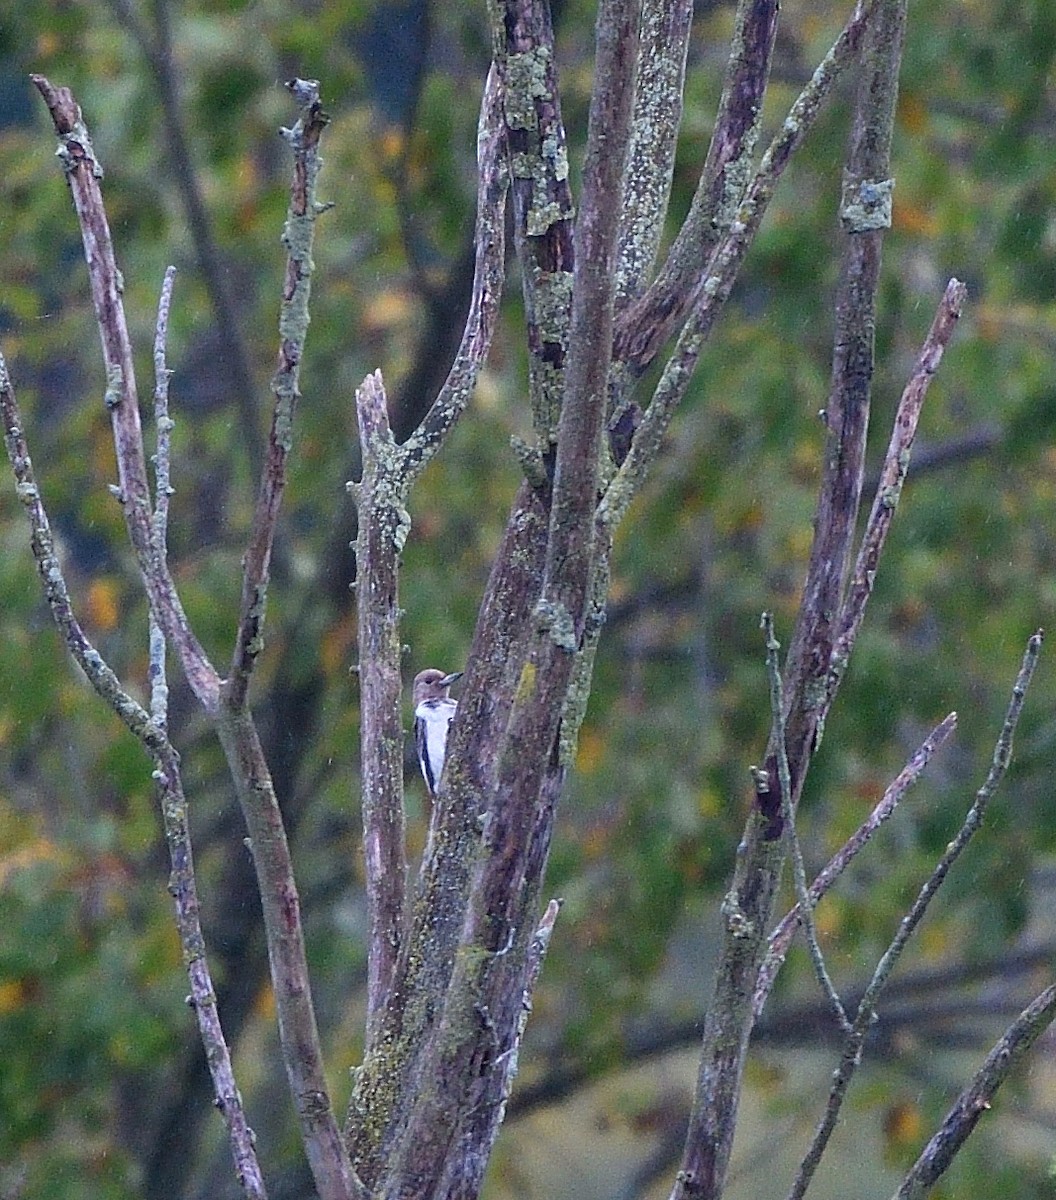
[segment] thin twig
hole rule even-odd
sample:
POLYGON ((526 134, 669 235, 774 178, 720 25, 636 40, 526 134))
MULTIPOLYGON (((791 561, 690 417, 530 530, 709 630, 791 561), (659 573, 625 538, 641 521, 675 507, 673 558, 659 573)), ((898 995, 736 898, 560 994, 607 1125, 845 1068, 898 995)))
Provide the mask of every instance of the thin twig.
POLYGON ((1027 1007, 994 1046, 979 1070, 964 1090, 905 1178, 892 1200, 921 1200, 950 1165, 979 1120, 991 1107, 991 1102, 999 1087, 1056 1017, 1056 985, 1050 985, 1027 1007))
POLYGON ((175 425, 169 415, 169 382, 172 372, 167 368, 166 349, 169 315, 176 270, 171 264, 166 270, 159 301, 153 356, 155 377, 154 406, 156 434, 155 471, 155 494, 153 524, 153 536, 155 552, 163 563, 167 558, 167 530, 170 499, 173 493, 171 485, 171 433, 175 425))
POLYGON ((986 780, 979 789, 959 832, 949 844, 908 912, 903 918, 895 935, 879 962, 861 1000, 834 1075, 826 1108, 789 1192, 789 1200, 801 1200, 808 1188, 837 1123, 848 1088, 860 1062, 866 1036, 875 1019, 878 1000, 907 944, 952 867, 962 853, 981 824, 990 801, 1007 770, 1010 761, 1014 734, 1041 649, 1043 633, 1039 630, 1029 638, 986 780))
POLYGON ((239 618, 229 678, 225 685, 225 702, 236 709, 244 706, 252 670, 262 647, 266 599, 274 535, 286 482, 287 461, 292 448, 292 428, 299 396, 300 366, 308 329, 313 243, 316 219, 328 207, 317 202, 316 189, 321 160, 318 148, 321 134, 329 120, 320 103, 318 82, 311 80, 291 80, 287 85, 302 111, 293 128, 281 131, 293 150, 294 166, 289 205, 283 237, 288 252, 279 323, 280 343, 277 368, 271 386, 275 398, 265 461, 249 543, 244 557, 243 580, 239 618))
MULTIPOLYGON (((917 780, 936 751, 956 729, 957 713, 950 713, 928 736, 887 789, 868 817, 821 871, 810 886, 809 895, 811 904, 815 905, 825 895, 879 828, 893 814, 907 791, 917 780)), ((788 950, 800 921, 800 906, 798 902, 778 924, 770 935, 766 957, 760 970, 754 996, 754 1013, 757 1020, 761 1016, 777 974, 787 955, 788 950)))
MULTIPOLYGON (((173 425, 168 408, 168 392, 171 373, 167 366, 167 346, 168 324, 176 270, 171 264, 166 270, 159 298, 153 352, 155 382, 154 401, 156 444, 153 460, 155 468, 155 493, 152 532, 155 553, 161 562, 166 562, 169 506, 171 491, 171 433, 173 425)), ((164 633, 152 612, 149 616, 149 672, 152 720, 167 735, 168 711, 168 688, 166 670, 166 643, 164 633)))
POLYGON ((760 623, 765 635, 771 703, 771 743, 776 747, 781 808, 791 855, 798 911, 817 979, 835 1014, 840 1028, 846 1033, 850 1033, 850 1024, 839 996, 828 972, 819 942, 814 915, 814 901, 808 889, 802 850, 796 827, 792 798, 792 784, 786 745, 784 696, 778 656, 780 645, 775 636, 772 613, 764 612, 760 623))
POLYGON ((247 1197, 264 1200, 266 1193, 256 1157, 252 1130, 248 1126, 217 1011, 199 918, 199 908, 178 756, 167 737, 163 638, 157 625, 152 626, 150 644, 151 709, 149 713, 123 689, 118 678, 89 640, 74 613, 33 468, 19 410, 4 358, 0 353, 0 407, 8 456, 15 476, 17 493, 29 519, 32 550, 52 615, 70 653, 95 689, 147 750, 155 764, 153 775, 161 804, 171 865, 169 888, 176 909, 176 921, 190 983, 190 1002, 195 1011, 218 1103, 227 1124, 236 1171, 247 1197))

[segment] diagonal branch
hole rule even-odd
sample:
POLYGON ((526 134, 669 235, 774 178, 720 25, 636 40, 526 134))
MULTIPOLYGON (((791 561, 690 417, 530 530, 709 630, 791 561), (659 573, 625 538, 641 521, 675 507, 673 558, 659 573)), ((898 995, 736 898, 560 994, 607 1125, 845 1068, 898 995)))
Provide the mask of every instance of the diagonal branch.
MULTIPOLYGON (((918 779, 934 754, 956 728, 956 713, 951 713, 932 731, 885 791, 883 796, 863 823, 818 874, 809 889, 809 901, 814 906, 825 895, 883 823, 891 817, 907 791, 918 779)), ((801 908, 798 902, 779 923, 769 937, 767 953, 759 972, 753 1000, 753 1010, 755 1021, 761 1016, 777 974, 784 962, 796 930, 801 922, 801 908)))
POLYGON ((983 1115, 990 1110, 992 1101, 998 1089, 1056 1017, 1056 985, 1050 985, 1027 1007, 994 1046, 981 1067, 960 1096, 905 1178, 892 1200, 923 1200, 934 1184, 947 1169, 983 1115))
POLYGON ((153 610, 168 641, 177 654, 191 688, 208 713, 215 714, 219 696, 219 678, 190 627, 166 563, 158 559, 153 547, 151 506, 131 346, 122 301, 123 282, 116 261, 99 183, 102 173, 78 104, 68 88, 55 87, 42 75, 30 76, 48 107, 60 143, 58 155, 63 164, 80 225, 96 319, 100 334, 107 380, 106 403, 110 413, 118 465, 120 498, 128 532, 153 610))
POLYGON ((766 641, 768 674, 770 681, 771 703, 771 743, 776 747, 777 775, 780 792, 779 801, 791 858, 799 922, 803 928, 817 979, 836 1017, 837 1023, 844 1032, 850 1032, 850 1025, 843 1004, 828 972, 820 945, 814 915, 815 901, 807 887, 804 860, 797 830, 793 805, 791 777, 786 746, 783 687, 778 656, 780 647, 774 633, 772 613, 763 612, 762 623, 766 641))
POLYGON ((857 637, 872 590, 879 561, 907 474, 923 401, 959 319, 967 293, 967 286, 955 279, 950 279, 899 403, 888 448, 855 565, 839 615, 821 716, 823 721, 846 671, 850 654, 857 637))
POLYGON ((509 182, 505 127, 502 116, 499 74, 493 64, 485 82, 478 125, 477 155, 478 159, 477 211, 474 239, 474 273, 470 306, 459 348, 443 386, 417 429, 402 445, 401 467, 407 490, 431 460, 466 407, 491 346, 503 290, 505 263, 505 211, 509 182))

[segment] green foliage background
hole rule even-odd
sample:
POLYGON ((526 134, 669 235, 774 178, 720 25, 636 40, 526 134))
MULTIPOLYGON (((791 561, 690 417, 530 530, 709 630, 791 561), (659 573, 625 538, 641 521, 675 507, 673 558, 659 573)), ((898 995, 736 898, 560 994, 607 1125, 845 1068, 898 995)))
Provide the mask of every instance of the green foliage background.
MULTIPOLYGON (((146 615, 108 484, 114 476, 97 343, 75 222, 29 70, 74 87, 95 136, 146 394, 156 295, 166 263, 179 266, 169 351, 176 419, 172 559, 193 625, 218 663, 228 652, 275 347, 288 162, 276 128, 292 119, 282 78, 319 77, 330 114, 323 191, 336 205, 320 226, 304 391, 257 699, 294 844, 338 1102, 359 1050, 358 993, 363 967, 349 503, 342 484, 356 473, 353 389, 368 369, 383 368, 399 425, 408 429, 434 394, 463 315, 473 198, 475 120, 489 44, 482 6, 192 0, 169 7, 182 122, 255 383, 256 430, 249 430, 200 263, 149 63, 122 12, 152 31, 160 5, 41 0, 0 15, 0 333, 82 618, 108 660, 133 684, 146 674, 146 615)), ((801 832, 815 868, 854 829, 931 725, 957 708, 959 735, 819 920, 842 987, 859 984, 982 781, 1025 639, 1056 604, 1054 345, 1056 341, 1056 12, 1049 2, 919 2, 912 7, 895 148, 896 216, 885 250, 871 463, 882 453, 897 398, 947 278, 968 280, 970 307, 928 399, 921 434, 925 467, 907 489, 851 672, 808 785, 801 832)), ((643 1031, 671 1029, 670 1050, 694 1042, 673 1032, 701 1013, 710 980, 709 934, 745 814, 747 766, 763 753, 768 715, 759 612, 772 607, 787 641, 809 548, 829 365, 840 165, 848 131, 845 90, 788 172, 652 481, 620 535, 596 687, 559 825, 548 890, 566 899, 522 1060, 526 1088, 561 1074, 602 1078, 642 1052, 643 1031)), ((199 1069, 146 760, 76 675, 49 625, 12 486, 0 498, 0 1196, 47 1198, 224 1195, 230 1168, 199 1069)), ((508 437, 526 428, 517 278, 472 408, 416 492, 403 578, 408 677, 423 664, 460 665, 518 474, 508 437)), ((987 828, 931 918, 908 970, 1000 962, 1022 946, 1051 945, 1056 675, 1045 659, 1023 721, 1014 768, 987 828)), ((182 690, 173 714, 186 766, 211 945, 266 1170, 296 1182, 300 1166, 270 1027, 270 1001, 241 831, 219 755, 182 690)), ((970 1016, 921 1017, 877 1051, 843 1161, 873 1163, 879 1195, 917 1150, 963 1077, 1042 974, 970 991, 970 1016)), ((1032 1135, 1056 1102, 1042 1068, 1007 1097, 950 1179, 948 1196, 1041 1195, 1052 1149, 1032 1135)), ((765 1141, 798 1146, 815 1118, 825 1066, 804 1083, 802 1046, 820 1040, 807 1024, 790 1049, 761 1037, 743 1162, 765 1141)), ((576 1098, 571 1119, 628 1131, 628 1178, 684 1119, 684 1068, 576 1098)), ((732 9, 699 5, 673 213, 684 214, 707 146, 732 9)), ((842 23, 847 5, 788 0, 766 118, 772 130, 842 23)), ((592 5, 569 2, 556 10, 568 135, 580 146, 589 96, 592 5)), ((535 1169, 515 1121, 491 1181, 492 1195, 567 1194, 535 1169)), ((806 964, 792 957, 773 1017, 815 998, 806 964)), ((592 1196, 570 1158, 563 1186, 592 1196)), ((752 1195, 784 1194, 768 1174, 752 1195)))

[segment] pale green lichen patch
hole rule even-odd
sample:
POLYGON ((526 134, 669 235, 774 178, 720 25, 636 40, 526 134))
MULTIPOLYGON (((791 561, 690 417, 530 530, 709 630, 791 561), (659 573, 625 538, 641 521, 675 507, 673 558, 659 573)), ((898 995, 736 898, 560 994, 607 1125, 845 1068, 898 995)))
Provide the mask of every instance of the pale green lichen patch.
POLYGON ((105 406, 109 410, 116 408, 120 403, 123 397, 123 372, 120 364, 112 364, 108 370, 107 375, 107 386, 104 395, 105 406))
POLYGON ((892 214, 894 179, 876 180, 855 180, 845 175, 841 202, 840 217, 842 224, 849 233, 860 233, 890 228, 892 223, 892 214))
POLYGON ((551 226, 564 219, 567 214, 561 205, 555 202, 550 202, 543 205, 533 206, 527 214, 526 229, 528 236, 543 236, 551 226))
POLYGON ((573 288, 573 275, 571 271, 545 272, 533 269, 534 295, 533 317, 542 341, 567 347, 573 288))
POLYGON ((536 618, 540 629, 547 633, 554 644, 560 649, 573 654, 578 647, 572 616, 564 605, 553 601, 541 600, 536 608, 536 618))
POLYGON ((541 46, 524 53, 510 55, 506 61, 506 78, 507 88, 505 100, 506 117, 509 128, 531 130, 538 128, 537 100, 549 98, 550 92, 547 81, 550 71, 550 51, 548 47, 541 46))
POLYGON ((544 487, 547 482, 547 476, 542 455, 537 446, 529 443, 516 434, 511 436, 510 443, 512 449, 520 464, 526 479, 533 486, 539 488, 544 487))
POLYGON ((542 141, 540 149, 543 159, 550 164, 551 173, 556 180, 563 181, 567 179, 569 173, 567 148, 563 140, 555 133, 549 133, 542 141))
POLYGON ((94 178, 101 180, 105 175, 96 155, 87 128, 82 120, 78 120, 70 132, 62 136, 56 155, 62 163, 64 171, 69 174, 84 162, 88 164, 94 178), (71 148, 74 144, 80 149, 79 154, 73 152, 71 148))

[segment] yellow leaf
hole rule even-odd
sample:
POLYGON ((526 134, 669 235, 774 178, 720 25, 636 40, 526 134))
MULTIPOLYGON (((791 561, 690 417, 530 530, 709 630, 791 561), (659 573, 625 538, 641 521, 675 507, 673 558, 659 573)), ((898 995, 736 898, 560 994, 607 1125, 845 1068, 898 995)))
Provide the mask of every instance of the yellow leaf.
POLYGON ((110 631, 117 626, 119 618, 117 582, 112 578, 105 577, 92 580, 88 590, 88 617, 91 625, 102 631, 110 631))

